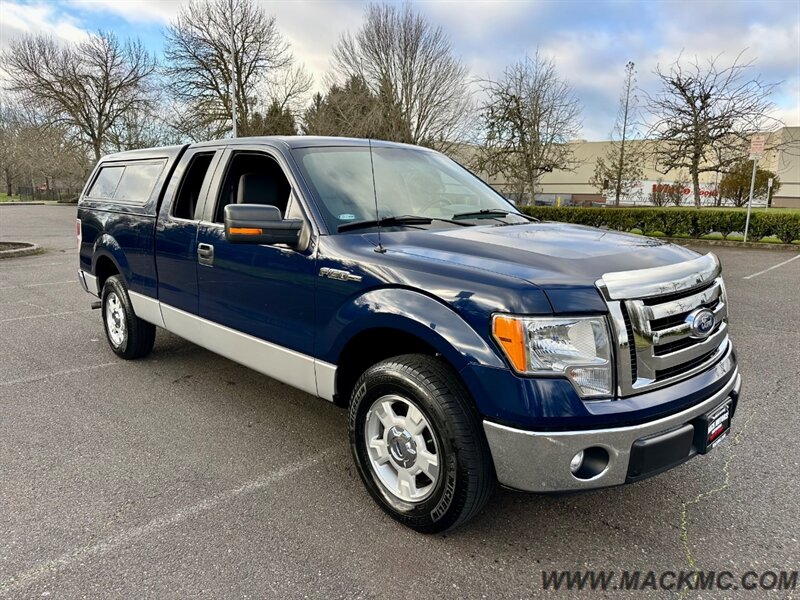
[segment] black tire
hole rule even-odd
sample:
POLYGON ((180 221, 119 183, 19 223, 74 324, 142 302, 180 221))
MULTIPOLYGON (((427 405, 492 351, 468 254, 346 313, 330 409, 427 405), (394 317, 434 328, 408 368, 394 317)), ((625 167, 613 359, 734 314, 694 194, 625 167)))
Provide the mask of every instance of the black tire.
MULTIPOLYGON (((457 374, 443 361, 429 355, 409 354, 385 360, 369 368, 356 383, 349 407, 349 432, 352 452, 361 477, 368 491, 385 512, 401 523, 423 533, 438 533, 461 525, 476 515, 490 498, 496 486, 496 478, 490 453, 476 409, 457 374), (404 403, 418 409, 431 427, 424 429, 431 434, 434 441, 426 440, 427 449, 436 451, 439 472, 435 481, 423 475, 423 483, 430 482, 429 495, 416 502, 407 502, 382 481, 370 457, 368 446, 368 418, 375 422, 381 409, 370 412, 375 402, 400 396, 404 400, 390 405, 402 410, 404 403)), ((392 439, 392 433, 379 424, 375 441, 392 439)), ((399 472, 397 456, 390 452, 392 461, 383 460, 394 471, 399 472)), ((419 449, 415 444, 410 455, 416 460, 419 449)))
POLYGON ((125 283, 120 275, 115 275, 108 278, 103 287, 101 309, 103 325, 108 343, 115 354, 124 359, 134 359, 143 357, 150 353, 154 345, 156 330, 155 326, 139 318, 135 315, 125 283), (109 312, 114 323, 119 323, 123 326, 115 330, 112 335, 109 323, 109 312))

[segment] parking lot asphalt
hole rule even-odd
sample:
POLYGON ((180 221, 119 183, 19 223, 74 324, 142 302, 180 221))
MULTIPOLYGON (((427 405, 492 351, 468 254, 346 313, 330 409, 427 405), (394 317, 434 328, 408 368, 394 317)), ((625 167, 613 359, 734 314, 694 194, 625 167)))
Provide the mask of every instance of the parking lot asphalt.
MULTIPOLYGON (((712 248, 722 261, 731 305, 731 328, 745 382, 731 437, 714 452, 638 484, 575 495, 531 495, 499 490, 483 513, 471 523, 446 535, 424 536, 400 526, 384 514, 367 495, 352 464, 347 439, 345 411, 251 371, 160 330, 152 356, 129 363, 115 358, 105 341, 100 316, 78 284, 73 206, 0 206, 0 240, 35 241, 47 250, 42 255, 0 261, 0 597, 216 597, 339 598, 346 597, 529 598, 542 594, 542 570, 728 570, 732 572, 798 569, 800 538, 800 259, 746 279, 795 255, 790 252, 712 248)), ((665 597, 754 597, 753 592, 658 592, 665 597)), ((601 592, 560 591, 558 597, 603 597, 601 592)), ((639 592, 608 591, 605 597, 639 597, 639 592)))

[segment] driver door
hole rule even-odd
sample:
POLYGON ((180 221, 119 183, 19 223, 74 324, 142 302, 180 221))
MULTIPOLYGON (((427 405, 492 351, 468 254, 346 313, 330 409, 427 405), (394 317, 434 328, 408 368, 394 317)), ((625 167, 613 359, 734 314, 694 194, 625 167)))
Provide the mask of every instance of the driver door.
POLYGON ((199 317, 220 326, 214 331, 220 340, 211 340, 218 352, 250 366, 273 377, 316 394, 313 359, 316 273, 315 237, 312 233, 312 225, 294 191, 296 186, 281 156, 265 150, 263 146, 251 147, 228 148, 223 155, 214 194, 209 194, 197 237, 199 317), (280 209, 284 217, 304 219, 305 247, 293 248, 283 245, 264 245, 228 242, 225 238, 223 222, 225 206, 230 203, 275 205, 280 209))

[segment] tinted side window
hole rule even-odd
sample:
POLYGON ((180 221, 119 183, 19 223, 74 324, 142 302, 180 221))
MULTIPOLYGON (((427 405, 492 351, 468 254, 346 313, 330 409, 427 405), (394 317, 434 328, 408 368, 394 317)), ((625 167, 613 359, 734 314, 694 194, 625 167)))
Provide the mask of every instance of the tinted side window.
POLYGON ((214 215, 214 221, 218 223, 224 223, 224 207, 229 204, 259 204, 276 206, 285 216, 291 191, 290 185, 279 164, 272 158, 266 154, 242 152, 233 155, 229 163, 226 175, 220 190, 220 194, 214 215))
POLYGON ((90 197, 101 198, 113 198, 121 177, 126 167, 120 166, 109 166, 101 168, 99 173, 87 195, 90 197))
POLYGON ((214 152, 206 154, 196 154, 191 160, 180 186, 179 191, 172 208, 172 215, 177 218, 194 220, 199 197, 205 177, 214 155, 214 152))
POLYGON ((131 164, 126 166, 123 173, 114 198, 120 201, 141 204, 145 204, 149 199, 158 178, 163 168, 163 162, 151 163, 131 164))

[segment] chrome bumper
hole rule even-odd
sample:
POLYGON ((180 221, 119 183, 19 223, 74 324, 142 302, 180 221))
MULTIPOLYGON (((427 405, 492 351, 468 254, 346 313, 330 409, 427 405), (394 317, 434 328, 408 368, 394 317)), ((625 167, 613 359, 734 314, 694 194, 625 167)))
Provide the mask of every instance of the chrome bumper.
POLYGON ((84 290, 89 293, 96 297, 99 297, 98 278, 82 270, 78 270, 78 278, 81 285, 84 290))
POLYGON ((732 394, 738 394, 741 386, 741 378, 737 367, 725 387, 704 401, 684 411, 653 421, 629 427, 576 431, 540 432, 520 430, 484 420, 484 429, 491 451, 498 479, 501 484, 521 491, 542 492, 573 491, 619 485, 626 482, 632 444, 640 438, 664 432, 681 426, 721 404, 732 394), (570 469, 570 461, 580 451, 590 447, 600 447, 608 453, 608 463, 600 473, 588 479, 580 479, 573 475, 570 469))

